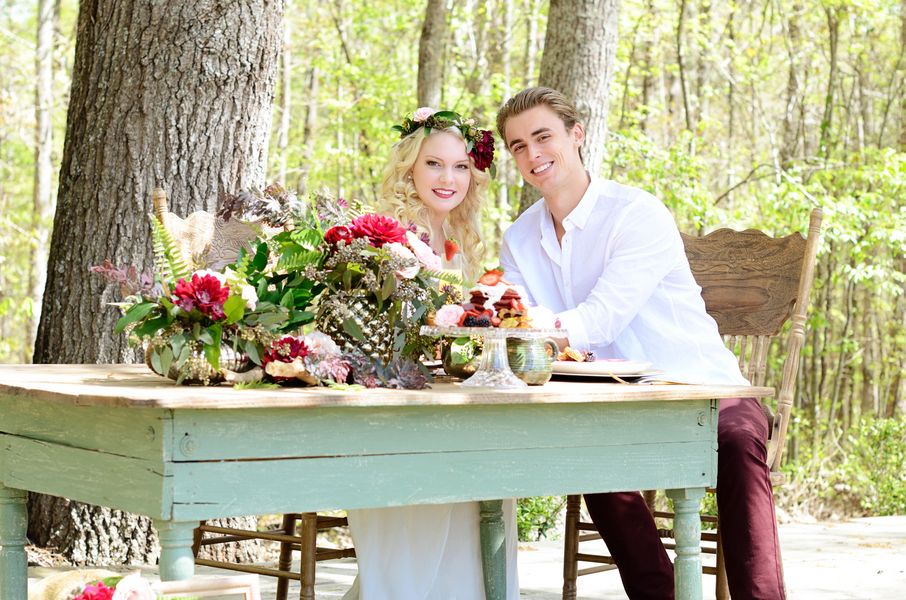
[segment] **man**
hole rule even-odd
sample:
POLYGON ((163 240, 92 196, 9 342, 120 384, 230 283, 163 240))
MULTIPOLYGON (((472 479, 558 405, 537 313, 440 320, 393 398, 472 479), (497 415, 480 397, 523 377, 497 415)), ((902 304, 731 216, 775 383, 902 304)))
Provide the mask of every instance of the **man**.
MULTIPOLYGON (((589 175, 584 168, 581 152, 585 133, 574 106, 558 91, 541 87, 526 89, 507 101, 497 115, 497 129, 525 181, 541 192, 544 197, 525 211, 505 233, 500 259, 508 280, 525 287, 530 302, 554 310, 569 335, 567 343, 578 350, 593 350, 598 357, 649 361, 672 380, 716 384, 747 384, 732 353, 724 347, 714 321, 706 313, 700 290, 692 276, 676 224, 665 205, 647 192, 589 175)), ((785 598, 766 448, 769 425, 758 401, 750 397, 721 401, 718 424, 718 500, 729 585, 733 600, 785 598)), ((585 494, 588 511, 617 563, 627 594, 633 600, 674 598, 673 569, 641 494, 633 493, 585 494)))

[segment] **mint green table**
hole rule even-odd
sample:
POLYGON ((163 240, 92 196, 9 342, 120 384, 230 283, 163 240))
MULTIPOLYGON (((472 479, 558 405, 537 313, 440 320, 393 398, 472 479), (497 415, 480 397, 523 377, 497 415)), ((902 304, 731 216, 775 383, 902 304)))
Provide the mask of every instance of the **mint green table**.
POLYGON ((309 388, 243 391, 226 388, 178 387, 137 365, 0 365, 0 600, 26 600, 26 490, 30 490, 147 515, 154 520, 161 542, 160 576, 166 581, 193 576, 192 533, 199 520, 243 515, 479 500, 487 598, 505 597, 505 559, 499 498, 590 492, 666 488, 676 507, 677 599, 701 599, 699 502, 707 486, 715 485, 717 398, 768 395, 771 389, 721 386, 635 385, 554 382, 524 391, 497 391, 440 384, 427 391, 376 390, 348 392, 309 388))

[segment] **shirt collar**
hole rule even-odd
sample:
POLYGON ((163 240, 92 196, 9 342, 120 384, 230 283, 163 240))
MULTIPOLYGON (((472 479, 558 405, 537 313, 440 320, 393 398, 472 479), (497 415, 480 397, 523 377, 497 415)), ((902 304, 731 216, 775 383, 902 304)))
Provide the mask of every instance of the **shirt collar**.
MULTIPOLYGON (((593 210, 599 195, 600 179, 594 176, 590 176, 590 183, 578 205, 568 214, 564 220, 564 228, 568 230, 574 227, 581 229, 586 225, 587 221, 593 210)), ((552 219, 549 214, 547 218, 552 219)))

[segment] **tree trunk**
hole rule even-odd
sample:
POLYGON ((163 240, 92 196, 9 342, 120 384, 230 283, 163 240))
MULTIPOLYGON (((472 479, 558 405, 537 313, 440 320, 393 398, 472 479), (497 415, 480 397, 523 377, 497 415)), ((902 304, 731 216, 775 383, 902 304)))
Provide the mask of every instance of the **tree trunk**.
POLYGON ((833 117, 833 111, 835 99, 835 89, 837 84, 838 62, 838 47, 840 22, 839 9, 832 7, 826 7, 825 12, 828 29, 829 59, 829 71, 826 90, 824 111, 820 127, 819 150, 826 160, 829 156, 832 137, 833 117))
POLYGON ((801 101, 799 91, 799 58, 802 52, 799 20, 802 12, 801 5, 797 2, 792 5, 787 21, 787 32, 786 41, 788 60, 788 67, 785 106, 782 129, 782 144, 780 150, 780 162, 783 167, 787 166, 792 158, 796 156, 799 127, 797 106, 801 101))
POLYGON ((440 106, 443 75, 443 69, 444 43, 446 38, 447 16, 446 0, 428 0, 420 39, 417 87, 417 100, 418 106, 430 106, 436 108, 440 106))
POLYGON ((48 235, 52 217, 52 131, 51 116, 53 97, 54 0, 39 0, 37 20, 35 120, 35 161, 33 195, 33 219, 32 226, 35 243, 29 274, 29 296, 35 301, 32 316, 27 324, 29 346, 34 342, 41 310, 41 299, 46 278, 48 235))
MULTIPOLYGON (((550 0, 539 84, 559 90, 574 101, 579 111, 586 133, 583 154, 585 166, 589 173, 598 175, 602 163, 606 144, 609 90, 616 54, 619 0, 550 0)), ((523 190, 520 206, 520 212, 532 204, 538 195, 527 185, 523 190)))
MULTIPOLYGON (((284 21, 283 28, 282 50, 280 64, 280 99, 279 104, 280 116, 277 137, 278 158, 277 181, 282 185, 287 186, 287 159, 291 119, 292 101, 292 40, 291 27, 288 21, 284 21)), ((292 0, 287 0, 286 7, 290 13, 294 10, 292 0)))
MULTIPOLYGON (((166 3, 81 0, 72 84, 44 304, 35 349, 36 363, 83 363, 132 362, 136 355, 112 329, 118 314, 105 304, 114 299, 114 290, 89 274, 88 268, 108 258, 117 264, 151 268, 152 256, 147 216, 151 210, 151 191, 157 184, 168 190, 171 211, 183 215, 196 210, 215 210, 219 192, 262 185, 281 38, 282 3, 263 0, 172 0, 166 3)), ((149 563, 155 559, 156 542, 147 519, 55 498, 31 497, 29 537, 38 544, 53 545, 76 564, 149 563)))

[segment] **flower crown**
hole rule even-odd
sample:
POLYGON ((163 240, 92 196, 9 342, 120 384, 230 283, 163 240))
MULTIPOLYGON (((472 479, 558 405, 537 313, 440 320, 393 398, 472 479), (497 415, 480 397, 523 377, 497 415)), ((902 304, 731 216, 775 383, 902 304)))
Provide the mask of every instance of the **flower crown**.
POLYGON ((466 143, 467 152, 474 162, 476 169, 483 171, 490 169, 492 177, 496 171, 493 164, 494 154, 494 143, 492 131, 475 128, 473 119, 465 119, 457 113, 452 111, 438 111, 429 107, 421 107, 414 113, 412 118, 405 118, 401 124, 393 126, 392 129, 399 132, 401 139, 424 127, 426 136, 430 134, 432 129, 445 129, 451 127, 455 127, 459 129, 466 143))

